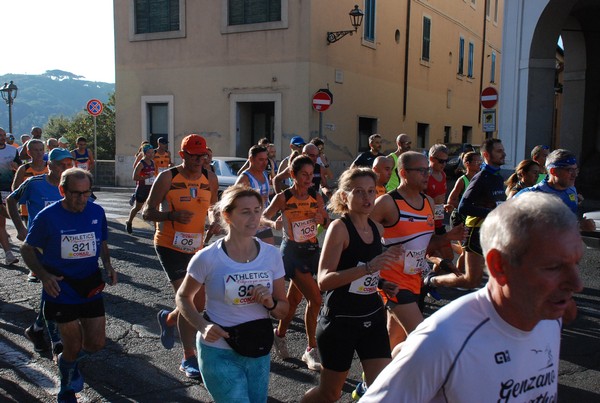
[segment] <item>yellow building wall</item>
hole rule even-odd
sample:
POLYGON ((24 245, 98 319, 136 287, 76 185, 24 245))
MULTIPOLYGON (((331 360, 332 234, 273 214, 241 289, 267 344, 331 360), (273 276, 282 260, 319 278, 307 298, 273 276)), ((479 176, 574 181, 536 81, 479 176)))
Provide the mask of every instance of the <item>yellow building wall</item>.
MULTIPOLYGON (((117 184, 126 185, 130 180, 132 158, 145 135, 142 131, 142 96, 173 96, 173 130, 170 150, 178 150, 182 138, 191 131, 204 135, 216 155, 231 155, 235 147, 235 129, 232 125, 231 99, 246 94, 275 94, 281 97, 280 133, 274 138, 280 159, 289 153, 289 137, 300 134, 307 140, 319 134, 319 114, 311 108, 312 95, 320 88, 329 88, 334 96, 334 104, 323 115, 323 135, 326 139, 328 156, 336 162, 338 168, 348 165, 358 152, 358 117, 376 118, 377 131, 384 136, 384 150, 395 150, 395 137, 404 131, 416 139, 417 123, 428 123, 430 127, 428 146, 443 139, 443 126, 453 126, 451 142, 459 142, 462 126, 473 126, 473 143, 480 143, 483 138, 479 121, 479 88, 489 85, 489 56, 484 59, 484 83, 480 83, 484 0, 478 0, 473 8, 470 1, 410 0, 410 35, 408 64, 405 60, 408 1, 377 1, 375 41, 371 43, 362 39, 364 24, 357 33, 327 45, 326 32, 351 29, 348 13, 355 1, 288 1, 287 28, 238 33, 222 33, 221 17, 223 2, 186 1, 185 38, 139 41, 129 41, 131 1, 115 0, 117 143, 117 184), (457 76, 458 39, 461 34, 465 37, 465 72, 469 40, 475 42, 474 79, 457 76), (432 18, 430 63, 421 62, 422 26, 423 14, 432 18), (404 115, 404 66, 408 66, 407 105, 404 115)), ((486 53, 496 48, 496 82, 500 76, 501 18, 496 25, 491 18, 487 25, 486 53)))

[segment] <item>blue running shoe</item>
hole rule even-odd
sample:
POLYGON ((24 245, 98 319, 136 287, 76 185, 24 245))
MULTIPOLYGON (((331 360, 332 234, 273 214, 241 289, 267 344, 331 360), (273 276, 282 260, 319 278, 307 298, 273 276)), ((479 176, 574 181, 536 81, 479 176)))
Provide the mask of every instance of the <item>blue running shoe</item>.
POLYGON ((84 386, 84 379, 76 365, 72 372, 70 385, 74 392, 80 392, 83 390, 84 386))
POLYGON ((179 368, 180 371, 185 373, 186 377, 196 379, 200 378, 201 376, 199 369, 197 358, 195 355, 191 357, 183 360, 179 368))
POLYGON ((169 349, 173 348, 174 344, 174 334, 175 326, 168 326, 167 321, 167 317, 170 312, 163 309, 157 313, 157 318, 160 328, 161 332, 160 337, 161 343, 165 349, 169 349))

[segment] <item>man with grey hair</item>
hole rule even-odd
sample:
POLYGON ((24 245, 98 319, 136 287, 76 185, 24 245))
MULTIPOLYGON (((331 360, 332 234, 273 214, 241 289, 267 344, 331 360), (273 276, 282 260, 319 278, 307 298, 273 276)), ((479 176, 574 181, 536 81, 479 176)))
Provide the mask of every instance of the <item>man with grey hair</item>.
POLYGON ((350 168, 364 167, 371 168, 376 157, 385 155, 380 152, 382 147, 382 136, 379 134, 374 134, 369 137, 369 150, 364 152, 360 153, 350 166, 350 168))
POLYGON ((373 402, 494 401, 500 402, 519 401, 557 401, 559 352, 560 346, 561 318, 572 302, 572 295, 582 289, 578 266, 583 253, 583 245, 575 215, 557 198, 541 193, 530 193, 504 203, 489 214, 481 228, 481 243, 490 277, 485 288, 455 300, 426 319, 407 339, 400 353, 383 371, 361 399, 363 403, 373 402))
POLYGON ((397 136, 396 141, 397 146, 397 150, 389 154, 388 157, 392 158, 394 162, 394 166, 393 168, 391 177, 386 186, 386 191, 391 191, 395 189, 400 183, 400 178, 398 172, 398 157, 403 153, 411 150, 412 140, 408 134, 402 133, 397 136))

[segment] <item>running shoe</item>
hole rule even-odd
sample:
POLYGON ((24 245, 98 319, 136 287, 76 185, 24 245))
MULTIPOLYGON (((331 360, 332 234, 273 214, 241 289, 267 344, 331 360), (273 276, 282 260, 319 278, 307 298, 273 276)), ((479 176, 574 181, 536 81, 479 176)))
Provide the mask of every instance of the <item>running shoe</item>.
POLYGON ((169 349, 173 348, 174 344, 174 334, 175 326, 169 326, 167 323, 167 318, 170 312, 163 309, 157 313, 157 318, 160 328, 161 332, 160 337, 161 343, 165 349, 169 349))
POLYGON ((15 264, 19 262, 19 258, 15 257, 11 250, 5 252, 5 265, 7 265, 7 266, 15 264))
POLYGON ((39 279, 35 273, 31 272, 30 272, 27 277, 27 281, 33 283, 39 283, 40 280, 39 279))
POLYGON ((130 234, 132 234, 132 223, 127 221, 125 224, 126 224, 126 232, 130 234))
POLYGON ((44 333, 43 329, 38 330, 34 330, 34 326, 32 325, 25 330, 25 334, 26 338, 32 342, 34 346, 34 351, 41 352, 49 350, 49 345, 47 341, 46 341, 44 337, 44 333))
POLYGON ((437 292, 436 288, 432 286, 432 279, 436 274, 432 271, 430 271, 425 277, 423 280, 423 291, 429 296, 437 301, 441 301, 441 295, 437 292))
POLYGON ((71 383, 70 383, 72 390, 76 392, 80 392, 83 390, 84 386, 84 380, 77 366, 77 364, 73 370, 73 372, 71 378, 71 383))
POLYGON ((367 389, 367 387, 364 381, 363 382, 359 382, 356 386, 355 390, 352 393, 352 399, 357 401, 366 393, 367 389))
POLYGON ((277 334, 277 330, 275 327, 274 332, 274 345, 276 354, 282 359, 288 359, 290 356, 287 345, 287 342, 285 336, 281 337, 280 338, 277 334))
POLYGON ((321 371, 322 367, 318 354, 316 346, 315 348, 307 349, 302 356, 302 361, 304 361, 309 369, 315 371, 321 371))
POLYGON ((200 378, 201 376, 199 369, 197 358, 195 355, 191 357, 183 360, 179 368, 180 371, 185 373, 186 377, 196 379, 200 378))
POLYGON ((67 390, 69 391, 62 392, 58 394, 57 398, 57 402, 60 403, 77 403, 77 399, 74 391, 72 390, 67 390))

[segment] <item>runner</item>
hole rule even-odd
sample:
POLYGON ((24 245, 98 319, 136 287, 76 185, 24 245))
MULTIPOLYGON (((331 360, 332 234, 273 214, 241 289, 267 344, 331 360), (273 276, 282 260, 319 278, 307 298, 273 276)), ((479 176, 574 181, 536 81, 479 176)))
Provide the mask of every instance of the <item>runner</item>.
POLYGON ((500 173, 500 167, 504 164, 506 155, 501 140, 492 138, 485 141, 481 148, 485 162, 480 172, 473 177, 462 198, 459 205, 459 213, 466 216, 465 224, 468 230, 468 236, 463 245, 465 249, 465 272, 459 275, 451 274, 427 277, 424 282, 427 287, 458 287, 470 289, 480 287, 483 277, 484 261, 479 240, 479 230, 487 215, 495 208, 507 199, 504 190, 504 181, 500 173))
POLYGON ((71 153, 75 161, 76 167, 87 170, 91 172, 93 170, 95 163, 94 156, 91 150, 87 149, 87 141, 85 137, 78 137, 76 141, 77 148, 73 149, 71 153))
POLYGON ((372 169, 377 174, 376 191, 378 197, 386 193, 386 185, 391 177, 394 166, 394 161, 391 157, 379 156, 374 161, 372 169))
POLYGON ((173 166, 170 153, 168 150, 168 140, 164 137, 160 137, 157 141, 157 147, 154 151, 154 164, 156 168, 156 175, 169 168, 173 166))
MULTIPOLYGON (((331 224, 327 232, 319 264, 318 281, 320 290, 325 292, 324 305, 319 316, 317 328, 317 340, 323 368, 321 372, 319 385, 307 392, 302 401, 309 402, 333 402, 339 399, 356 351, 363 367, 366 383, 370 385, 392 358, 386 326, 385 309, 377 291, 380 270, 389 270, 403 254, 402 246, 391 247, 383 255, 380 237, 384 227, 371 221, 368 217, 373 208, 376 195, 376 175, 370 169, 360 168, 346 171, 341 176, 329 208, 334 213, 343 216, 331 224)), ((390 291, 394 295, 396 290, 394 286, 390 291)))
POLYGON ((262 196, 257 192, 244 186, 236 185, 224 191, 221 201, 215 207, 215 211, 228 232, 225 237, 196 254, 188 266, 188 272, 177 294, 177 305, 183 316, 198 330, 197 345, 200 367, 205 386, 216 402, 243 402, 262 403, 267 401, 270 367, 270 352, 273 342, 273 336, 270 315, 280 319, 289 311, 285 295, 284 269, 281 256, 276 248, 253 237, 259 225, 264 202, 262 196), (206 313, 198 311, 194 301, 198 293, 203 293, 206 289, 206 313), (250 348, 240 349, 242 343, 250 348))
MULTIPOLYGON (((198 250, 202 249, 205 222, 209 207, 217 201, 218 180, 215 174, 202 168, 207 155, 206 139, 196 134, 190 134, 183 139, 179 154, 183 161, 181 165, 173 167, 161 173, 155 181, 143 210, 143 219, 157 222, 154 240, 155 250, 163 268, 175 292, 178 290, 184 279, 189 261, 198 250)), ((179 318, 179 311, 176 307, 173 311, 163 310, 158 312, 157 317, 161 331, 161 343, 167 350, 174 346, 174 330, 177 325, 183 347, 183 358, 179 369, 189 378, 200 378, 195 347, 195 336, 196 330, 185 318, 179 318)), ((204 291, 202 290, 195 295, 194 302, 199 311, 204 310, 204 291)))
POLYGON ((60 390, 58 394, 58 402, 76 402, 75 393, 83 391, 84 380, 78 368, 78 362, 83 358, 103 348, 105 343, 105 312, 102 293, 105 284, 97 260, 101 257, 110 285, 117 284, 117 274, 111 264, 107 240, 108 230, 106 217, 103 208, 96 204, 88 202, 93 182, 91 174, 87 171, 75 167, 63 172, 59 186, 63 199, 48 206, 35 217, 21 251, 27 266, 38 275, 43 284, 44 315, 47 319, 57 320, 64 347, 62 353, 58 357, 58 365, 60 380, 60 390))
MULTIPOLYGON (((428 180, 427 188, 425 194, 433 199, 435 207, 434 213, 435 227, 435 234, 442 235, 447 232, 444 223, 444 214, 446 210, 445 205, 447 189, 446 176, 444 169, 448 161, 448 150, 444 144, 434 144, 429 151, 429 160, 430 174, 428 180)), ((435 256, 439 256, 450 261, 455 257, 449 241, 437 250, 432 252, 435 256)))
POLYGON ((153 159, 155 151, 150 144, 143 145, 144 158, 140 160, 135 169, 132 176, 134 181, 136 181, 135 200, 135 204, 130 211, 128 219, 126 222, 126 231, 130 234, 132 234, 132 226, 133 220, 137 214, 142 208, 147 199, 156 176, 155 162, 153 159))
POLYGON ((520 162, 515 169, 515 171, 505 182, 507 199, 511 198, 521 190, 535 185, 539 177, 541 170, 541 168, 537 162, 530 159, 527 159, 520 162))
POLYGON ((311 158, 307 156, 299 156, 291 161, 291 176, 293 180, 293 186, 278 194, 263 214, 264 221, 268 223, 272 228, 283 231, 283 238, 280 249, 282 254, 286 273, 286 277, 290 279, 290 283, 287 296, 290 306, 287 316, 280 321, 275 331, 275 347, 280 357, 284 359, 289 357, 285 337, 288 327, 303 296, 308 300, 304 317, 306 334, 308 341, 308 346, 301 359, 306 362, 309 369, 319 371, 321 367, 317 351, 316 334, 316 324, 321 302, 321 294, 313 276, 317 271, 320 251, 317 238, 317 224, 327 226, 329 219, 321 196, 312 185, 314 164, 311 158), (278 212, 282 212, 282 219, 271 221, 278 212))
MULTIPOLYGON (((70 152, 65 149, 55 148, 49 153, 48 173, 31 177, 26 180, 8 196, 7 201, 8 211, 17 232, 17 238, 23 242, 26 238, 28 229, 39 212, 50 204, 62 198, 58 187, 62 173, 73 166, 73 160, 70 152), (29 215, 26 229, 18 210, 19 203, 26 205, 29 215)), ((52 345, 52 351, 55 362, 63 348, 57 324, 54 320, 46 320, 43 313, 44 303, 43 298, 40 303, 40 309, 35 322, 25 330, 25 335, 34 344, 34 350, 39 352, 48 350, 49 346, 45 339, 43 329, 46 324, 52 345)), ((39 281, 34 272, 30 271, 27 281, 39 281)), ((40 140, 34 139, 29 142, 37 142, 40 140)))
MULTIPOLYGON (((464 226, 465 217, 458 213, 458 207, 464 193, 474 175, 480 171, 482 159, 480 154, 472 151, 463 154, 462 158, 462 162, 467 172, 457 179, 453 189, 449 195, 447 204, 445 207, 447 211, 451 211, 450 222, 453 227, 463 224, 464 226)), ((452 243, 453 250, 459 255, 456 265, 456 269, 460 272, 464 272, 465 260, 465 252, 460 243, 452 243)))
MULTIPOLYGON (((26 146, 27 154, 31 160, 31 162, 21 165, 17 170, 11 188, 13 191, 19 187, 24 181, 26 179, 33 176, 47 173, 48 171, 47 163, 44 159, 44 144, 41 140, 35 139, 31 139, 26 146)), ((25 221, 27 221, 28 213, 26 204, 20 204, 20 212, 21 218, 25 221)), ((32 282, 37 282, 36 278, 30 274, 28 280, 32 282)))
POLYGON ((6 219, 8 216, 5 206, 5 201, 11 190, 15 172, 21 163, 18 154, 18 150, 13 147, 6 144, 6 131, 0 127, 0 192, 2 204, 0 208, 0 244, 5 253, 5 264, 8 266, 18 263, 19 259, 12 254, 8 233, 6 229, 6 219))
MULTIPOLYGON (((250 148, 248 157, 249 167, 239 175, 236 184, 241 184, 257 190, 263 199, 263 209, 269 206, 269 197, 271 190, 269 175, 266 169, 268 161, 268 153, 266 147, 255 145, 250 148)), ((274 235, 272 229, 268 226, 260 226, 255 236, 268 244, 274 244, 274 235)))
POLYGON ((404 259, 392 269, 381 273, 384 286, 388 281, 395 284, 400 288, 395 296, 390 298, 385 293, 381 293, 389 313, 388 318, 388 328, 392 350, 407 337, 424 318, 417 304, 421 288, 422 276, 426 275, 430 269, 426 261, 428 250, 436 250, 447 241, 460 240, 464 237, 464 230, 461 225, 442 235, 434 235, 434 204, 432 199, 423 193, 427 187, 429 173, 430 171, 427 159, 424 155, 413 151, 408 151, 401 154, 398 161, 398 167, 401 180, 398 188, 377 199, 370 218, 384 226, 383 243, 387 246, 402 244, 405 250, 404 259))

